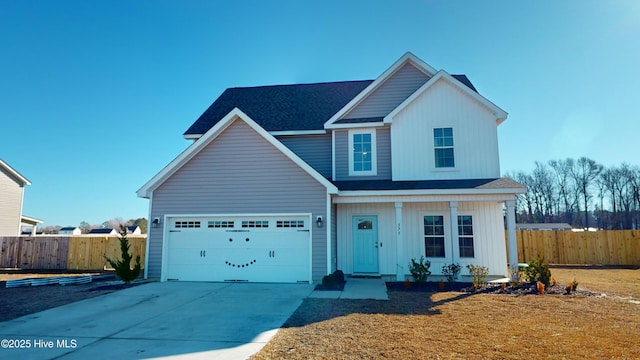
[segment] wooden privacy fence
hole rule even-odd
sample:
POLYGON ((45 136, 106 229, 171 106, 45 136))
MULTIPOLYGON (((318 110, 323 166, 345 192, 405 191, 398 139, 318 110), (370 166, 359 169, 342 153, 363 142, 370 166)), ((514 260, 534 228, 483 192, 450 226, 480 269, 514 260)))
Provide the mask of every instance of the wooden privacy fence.
POLYGON ((589 232, 526 230, 517 230, 516 235, 518 246, 518 263, 528 263, 539 254, 543 255, 547 263, 551 264, 582 265, 624 265, 629 266, 640 265, 640 230, 612 230, 589 232))
MULTIPOLYGON (((46 270, 103 270, 109 266, 104 256, 114 259, 121 259, 119 238, 114 236, 42 236, 30 237, 20 236, 18 237, 0 237, 1 246, 0 251, 0 268, 12 268, 46 270)), ((136 256, 140 254, 142 267, 144 267, 146 243, 146 236, 130 236, 128 238, 130 246, 130 252, 133 256, 132 266, 136 256)))

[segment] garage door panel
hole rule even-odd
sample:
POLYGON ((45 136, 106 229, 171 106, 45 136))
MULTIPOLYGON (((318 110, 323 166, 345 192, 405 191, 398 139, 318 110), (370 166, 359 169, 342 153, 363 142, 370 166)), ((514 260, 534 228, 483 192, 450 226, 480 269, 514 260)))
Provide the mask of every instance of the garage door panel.
POLYGON ((204 225, 199 228, 174 229, 170 232, 167 240, 168 250, 166 278, 187 281, 242 281, 265 282, 306 282, 310 280, 310 244, 309 217, 237 217, 233 218, 212 216, 195 219, 180 219, 169 223, 181 225, 198 223, 204 225))

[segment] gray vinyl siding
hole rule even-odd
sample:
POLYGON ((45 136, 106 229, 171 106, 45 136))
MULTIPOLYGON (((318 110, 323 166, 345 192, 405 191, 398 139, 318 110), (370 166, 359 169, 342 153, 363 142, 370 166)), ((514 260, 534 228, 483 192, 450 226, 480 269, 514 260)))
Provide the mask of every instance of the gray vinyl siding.
POLYGON ((0 168, 0 235, 7 235, 16 236, 20 234, 20 225, 22 205, 23 193, 24 188, 8 173, 4 169, 0 168))
MULTIPOLYGON (((151 218, 158 217, 162 218, 166 214, 226 214, 291 213, 312 213, 312 220, 321 215, 326 219, 327 192, 325 187, 319 183, 242 121, 238 120, 229 127, 157 188, 153 192, 151 210, 151 218)), ((326 274, 327 244, 327 233, 329 227, 318 228, 314 226, 312 230, 312 279, 319 280, 326 274)), ((164 225, 159 227, 150 229, 148 273, 148 278, 159 278, 161 274, 162 244, 162 229, 164 225)))
POLYGON ((332 169, 331 164, 332 159, 331 148, 332 145, 331 134, 326 134, 324 135, 287 136, 280 136, 276 138, 313 168, 326 178, 330 178, 332 169))
POLYGON ((336 163, 336 173, 335 180, 389 180, 392 178, 391 161, 391 152, 390 131, 390 127, 376 128, 377 176, 349 176, 349 150, 348 146, 349 142, 347 130, 336 130, 335 134, 335 143, 336 151, 335 155, 336 163))
POLYGON ((351 111, 341 118, 360 118, 383 117, 387 115, 420 87, 428 81, 429 77, 412 65, 406 64, 402 67, 377 89, 374 91, 351 111))

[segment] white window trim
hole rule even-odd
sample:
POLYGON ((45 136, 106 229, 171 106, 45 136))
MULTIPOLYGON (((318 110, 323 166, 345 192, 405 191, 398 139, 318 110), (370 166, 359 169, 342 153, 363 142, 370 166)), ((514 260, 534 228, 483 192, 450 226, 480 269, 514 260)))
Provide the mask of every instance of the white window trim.
MULTIPOLYGON (((458 217, 463 216, 472 216, 473 241, 473 245, 474 257, 462 257, 460 254, 459 243, 460 233, 458 236, 458 243, 454 245, 457 252, 460 263, 470 263, 478 259, 477 254, 478 254, 477 233, 477 226, 476 222, 477 218, 476 213, 472 212, 464 211, 460 211, 462 212, 458 212, 458 217)), ((456 220, 456 226, 458 226, 457 219, 456 220)))
POLYGON ((458 142, 456 138, 457 131, 455 131, 455 127, 447 125, 448 126, 433 126, 431 133, 431 142, 433 161, 433 166, 432 170, 436 172, 449 172, 458 171, 458 166, 457 147, 456 145, 458 142), (453 146, 449 147, 436 147, 435 140, 433 134, 433 130, 438 129, 443 129, 446 128, 451 128, 453 137, 453 146), (437 160, 435 154, 435 149, 443 149, 446 148, 453 148, 454 166, 452 167, 437 167, 437 160))
POLYGON ((451 246, 452 242, 450 224, 450 215, 444 212, 435 210, 433 211, 426 211, 420 212, 420 226, 421 242, 420 247, 421 251, 421 255, 432 262, 437 262, 442 261, 446 263, 453 261, 453 255, 451 252, 451 246), (442 216, 444 223, 444 241, 445 257, 426 257, 425 238, 423 222, 425 216, 442 216))
POLYGON ((350 129, 348 132, 348 137, 349 165, 349 176, 377 176, 377 156, 376 129, 368 128, 364 129, 350 129), (371 142, 372 154, 371 158, 372 164, 372 169, 369 171, 354 171, 353 166, 354 162, 353 151, 354 144, 353 143, 353 136, 357 134, 371 134, 371 142))

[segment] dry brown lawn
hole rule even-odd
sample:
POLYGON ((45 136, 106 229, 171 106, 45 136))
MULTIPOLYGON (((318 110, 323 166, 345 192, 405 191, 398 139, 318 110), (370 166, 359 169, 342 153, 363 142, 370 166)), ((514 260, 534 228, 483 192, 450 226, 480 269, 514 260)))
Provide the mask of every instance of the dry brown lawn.
POLYGON ((567 283, 571 281, 575 278, 579 283, 579 287, 593 291, 624 297, 629 297, 640 300, 640 269, 611 269, 599 267, 583 268, 578 267, 572 268, 551 267, 552 275, 559 283, 567 283))
POLYGON ((553 295, 526 295, 472 294, 452 292, 429 293, 389 292, 390 301, 307 299, 272 339, 253 359, 527 359, 640 359, 640 304, 631 302, 638 299, 638 270, 630 270, 552 269, 552 274, 558 282, 568 282, 575 278, 581 285, 593 291, 619 295, 615 296, 553 295), (634 300, 619 296, 634 296, 634 300))

